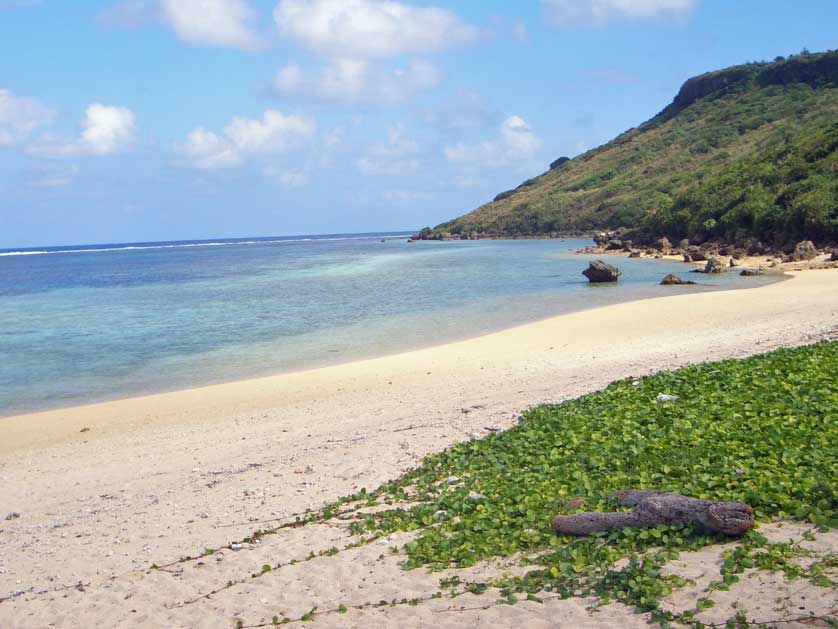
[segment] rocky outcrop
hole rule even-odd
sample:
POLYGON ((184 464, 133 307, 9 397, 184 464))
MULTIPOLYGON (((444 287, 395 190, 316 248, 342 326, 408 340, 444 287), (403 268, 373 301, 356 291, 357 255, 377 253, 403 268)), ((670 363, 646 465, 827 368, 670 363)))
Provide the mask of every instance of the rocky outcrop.
POLYGON ((798 262, 803 261, 807 261, 813 259, 819 255, 819 253, 812 241, 808 240, 797 243, 790 257, 792 261, 798 262))
POLYGON ((662 253, 668 253, 672 250, 672 245, 670 241, 666 237, 662 237, 654 242, 652 246, 654 249, 662 253))
POLYGON ((510 197, 515 194, 516 190, 507 190, 496 195, 493 199, 494 203, 500 201, 510 197))
POLYGON ((551 171, 557 168, 570 161, 569 157, 562 156, 552 162, 549 167, 551 171))
POLYGON ((590 263, 588 268, 581 273, 588 278, 590 283, 610 283, 617 282, 620 275, 621 271, 615 267, 606 263, 601 260, 598 260, 590 263))
POLYGON ((733 84, 746 80, 750 74, 748 68, 740 66, 721 71, 707 73, 687 80, 682 86, 675 98, 673 104, 680 109, 687 107, 698 100, 728 87, 733 84))
POLYGON ((694 285, 696 282, 684 280, 677 275, 673 274, 669 274, 664 277, 660 283, 660 285, 694 285))

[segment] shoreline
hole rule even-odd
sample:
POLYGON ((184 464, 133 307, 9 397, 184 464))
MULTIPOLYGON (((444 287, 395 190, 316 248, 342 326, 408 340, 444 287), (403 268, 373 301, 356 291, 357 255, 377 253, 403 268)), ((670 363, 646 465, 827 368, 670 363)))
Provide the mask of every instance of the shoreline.
MULTIPOLYGON (((26 443, 36 443, 23 436, 23 431, 10 429, 9 422, 22 423, 50 424, 51 431, 63 432, 70 437, 71 431, 64 431, 52 424, 63 415, 91 417, 89 424, 99 421, 110 423, 108 418, 131 407, 146 415, 161 412, 153 408, 162 403, 167 412, 194 415, 196 409, 204 409, 203 396, 230 401, 230 396, 241 400, 247 392, 260 391, 286 380, 330 379, 333 374, 356 366, 362 369, 372 363, 374 369, 376 361, 398 361, 402 357, 480 341, 498 335, 513 335, 530 327, 558 322, 562 318, 585 313, 591 313, 628 304, 640 304, 657 300, 720 293, 756 290, 792 280, 792 275, 784 272, 771 272, 777 278, 771 283, 757 286, 716 287, 698 292, 683 292, 676 295, 640 297, 602 306, 582 307, 553 315, 479 334, 391 353, 378 354, 301 369, 295 369, 251 377, 169 390, 131 395, 47 409, 0 416, 6 430, 5 439, 0 444, 0 456, 16 449, 12 435, 17 435, 26 443), (179 412, 173 408, 188 404, 190 409, 179 412)), ((52 439, 46 439, 36 444, 54 443, 52 439)), ((701 263, 685 263, 685 266, 697 266, 701 263)), ((93 429, 91 424, 78 428, 83 429, 93 429)), ((757 268, 749 263, 744 268, 757 268)), ((605 252, 612 255, 622 252, 605 252)))
MULTIPOLYGON (((474 335, 464 333, 454 335, 441 341, 418 342, 398 350, 382 349, 358 355, 338 358, 322 357, 306 367, 293 366, 285 370, 270 371, 237 377, 156 390, 116 393, 42 408, 0 411, 0 422, 27 416, 36 416, 133 400, 173 394, 297 374, 305 373, 415 352, 480 338, 560 317, 626 303, 640 302, 671 296, 639 294, 610 304, 600 305, 587 305, 583 303, 575 303, 559 313, 543 316, 526 321, 502 324, 474 335)), ((697 278, 698 287, 686 290, 701 293, 711 293, 756 289, 769 284, 732 286, 719 286, 707 284, 697 278)), ((787 270, 800 270, 788 268, 766 270, 765 275, 771 278, 771 284, 790 280, 787 270)), ((762 268, 760 258, 747 258, 742 261, 742 266, 734 270, 762 268)), ((595 255, 627 257, 627 253, 620 251, 595 251, 595 255)), ((660 261, 680 261, 680 256, 666 255, 660 261)), ((704 263, 683 263, 687 269, 702 267, 704 263)), ((5 451, 0 442, 0 455, 5 451)), ((584 255, 580 249, 575 255, 584 255)), ((585 252, 589 257, 591 252, 585 252)))
MULTIPOLYGON (((597 390, 613 381, 706 361, 737 357, 838 337, 838 269, 793 273, 790 280, 752 289, 682 294, 618 304, 565 315, 450 344, 312 371, 5 419, 0 456, 0 602, 0 626, 107 626, 232 627, 239 620, 268 619, 279 610, 298 616, 311 608, 425 595, 438 589, 440 574, 400 569, 401 557, 388 551, 410 539, 396 534, 354 551, 301 564, 190 604, 184 603, 268 564, 299 558, 346 543, 344 527, 323 525, 289 530, 238 552, 228 549, 176 571, 150 571, 149 567, 225 546, 269 522, 279 522, 365 487, 371 489, 416 466, 426 454, 515 425, 521 410, 545 402, 556 402, 597 390)), ((613 604, 591 616, 584 598, 449 613, 444 601, 417 607, 383 608, 318 622, 328 626, 494 626, 514 623, 547 627, 556 616, 581 626, 646 626, 646 618, 613 604)), ((718 573, 708 554, 683 559, 701 573, 718 573)), ((491 564, 473 570, 515 570, 514 566, 491 564)), ((775 531, 782 540, 793 524, 775 531)), ((834 549, 834 535, 823 540, 834 549)))

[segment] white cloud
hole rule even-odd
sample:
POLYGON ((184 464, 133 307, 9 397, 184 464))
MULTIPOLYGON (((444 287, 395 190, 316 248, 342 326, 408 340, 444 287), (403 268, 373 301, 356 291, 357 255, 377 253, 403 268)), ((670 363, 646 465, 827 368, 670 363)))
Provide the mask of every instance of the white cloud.
POLYGON ((199 127, 189 133, 185 142, 180 148, 181 152, 190 159, 195 167, 203 169, 225 168, 235 166, 241 163, 242 157, 231 142, 211 132, 199 127))
POLYGON ((403 126, 397 125, 388 129, 388 137, 387 142, 372 145, 369 150, 370 154, 380 157, 401 157, 418 153, 419 149, 417 142, 406 134, 403 126))
POLYGON ((281 35, 294 40, 311 50, 325 57, 378 58, 428 53, 471 42, 477 37, 477 29, 465 23, 452 12, 435 6, 416 7, 389 0, 280 0, 273 14, 281 35))
POLYGON ((235 116, 220 135, 200 127, 191 131, 184 142, 179 148, 181 153, 191 160, 193 166, 202 169, 226 168, 238 165, 249 157, 260 154, 281 153, 300 145, 312 137, 316 130, 316 122, 307 116, 297 115, 286 115, 276 110, 267 110, 261 120, 235 116))
POLYGON ((700 0, 588 0, 584 1, 574 0, 542 0, 542 5, 549 19, 556 25, 561 27, 584 26, 602 26, 610 22, 624 20, 645 20, 661 16, 676 17, 687 15, 696 7, 700 0))
POLYGON ((80 137, 69 141, 47 136, 41 138, 28 150, 31 154, 44 157, 93 156, 101 156, 114 154, 123 151, 133 143, 135 138, 135 115, 130 109, 118 106, 110 106, 99 103, 93 103, 87 107, 80 137))
POLYGON ((490 165, 499 165, 512 161, 523 161, 533 159, 543 144, 542 140, 534 133, 526 122, 518 116, 510 116, 500 124, 500 138, 475 144, 459 143, 445 148, 445 154, 447 159, 452 162, 467 162, 484 163, 490 165))
POLYGON ((250 28, 250 23, 253 18, 253 12, 247 3, 242 0, 161 0, 164 17, 180 38, 190 43, 235 47, 245 49, 258 48, 261 44, 260 37, 250 28))
POLYGON ((37 101, 29 98, 18 96, 8 90, 0 89, 0 146, 15 144, 26 140, 34 130, 52 122, 55 116, 54 112, 37 101))
POLYGON ((440 82, 440 72, 431 62, 416 58, 395 67, 383 67, 382 60, 397 57, 424 55, 475 41, 479 30, 464 22, 453 12, 434 6, 418 7, 390 0, 280 0, 273 14, 281 36, 297 42, 327 60, 320 68, 306 69, 292 63, 280 69, 274 80, 274 90, 284 96, 294 95, 325 100, 350 102, 361 101, 383 104, 399 103, 418 92, 435 87, 440 82))
POLYGON ((260 48, 263 44, 262 38, 251 26, 255 14, 245 0, 122 0, 98 13, 97 19, 105 26, 132 28, 155 22, 168 24, 180 39, 192 44, 232 47, 250 50, 260 48))
POLYGON ((415 157, 419 151, 418 143, 407 135, 403 127, 399 125, 392 127, 388 130, 388 138, 386 142, 371 145, 367 150, 367 154, 357 160, 357 167, 362 174, 371 176, 382 175, 398 175, 419 170, 419 160, 415 157))
POLYGON ((325 100, 350 102, 359 101, 390 104, 401 102, 413 94, 437 86, 441 75, 434 65, 424 60, 412 60, 406 66, 387 69, 378 67, 365 60, 346 58, 335 58, 316 71, 305 70, 296 64, 288 64, 279 70, 274 80, 274 90, 281 95, 296 95, 325 100))
POLYGON ((507 150, 507 154, 511 159, 522 160, 532 159, 543 143, 541 139, 531 131, 530 127, 523 119, 518 116, 511 116, 504 121, 501 125, 501 132, 503 143, 507 150))

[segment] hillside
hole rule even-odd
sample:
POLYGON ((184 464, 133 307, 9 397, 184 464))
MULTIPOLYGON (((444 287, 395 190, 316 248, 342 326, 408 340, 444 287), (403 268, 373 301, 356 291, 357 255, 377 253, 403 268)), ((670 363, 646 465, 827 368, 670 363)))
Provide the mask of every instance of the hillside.
POLYGON ((629 228, 639 240, 666 235, 671 239, 713 240, 736 242, 756 238, 775 248, 805 237, 821 244, 838 242, 838 50, 734 67, 688 79, 669 106, 641 126, 628 130, 610 142, 570 160, 560 158, 553 163, 550 170, 461 217, 420 233, 420 238, 545 236, 576 231, 629 228))

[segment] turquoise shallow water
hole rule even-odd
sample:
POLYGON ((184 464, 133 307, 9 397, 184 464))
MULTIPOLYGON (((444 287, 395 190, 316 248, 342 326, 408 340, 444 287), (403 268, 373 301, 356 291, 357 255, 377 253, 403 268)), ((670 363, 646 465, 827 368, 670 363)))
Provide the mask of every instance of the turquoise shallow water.
POLYGON ((426 346, 476 335, 578 309, 679 292, 751 286, 768 280, 735 276, 701 277, 699 287, 661 287, 656 284, 665 273, 689 270, 681 263, 615 257, 624 274, 617 286, 590 286, 580 273, 591 257, 572 253, 589 242, 577 240, 546 240, 407 243, 405 237, 371 236, 260 239, 43 249, 32 251, 0 251, 0 416, 283 372, 426 346))

